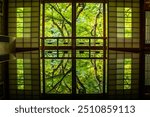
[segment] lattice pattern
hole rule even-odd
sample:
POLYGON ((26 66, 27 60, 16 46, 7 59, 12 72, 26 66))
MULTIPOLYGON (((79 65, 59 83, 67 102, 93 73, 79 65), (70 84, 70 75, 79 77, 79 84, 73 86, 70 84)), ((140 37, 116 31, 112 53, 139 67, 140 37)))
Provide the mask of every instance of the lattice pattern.
POLYGON ((145 30, 145 35, 146 37, 145 42, 146 44, 150 44, 150 11, 146 11, 146 16, 145 14, 146 18, 145 17, 146 21, 145 30))
POLYGON ((145 57, 145 84, 146 86, 150 86, 150 55, 148 54, 146 54, 145 57))
POLYGON ((27 1, 21 0, 9 0, 8 6, 9 8, 8 23, 8 27, 9 35, 13 37, 16 37, 16 50, 23 51, 21 50, 27 51, 31 51, 33 52, 25 52, 17 53, 16 56, 17 56, 16 60, 9 62, 9 91, 11 96, 9 97, 12 99, 38 99, 40 95, 40 69, 39 48, 39 11, 39 1, 35 0, 25 0, 27 1), (36 51, 32 51, 34 50, 38 50, 36 51))
POLYGON ((54 3, 50 1, 43 1, 42 5, 42 9, 41 18, 43 20, 41 24, 42 33, 41 34, 41 46, 42 52, 41 56, 43 65, 42 66, 42 79, 43 77, 42 83, 43 89, 43 93, 52 94, 56 93, 57 94, 72 94, 70 93, 77 94, 98 94, 103 93, 105 88, 103 87, 105 84, 104 80, 105 78, 105 72, 106 50, 106 42, 107 38, 106 33, 106 5, 104 1, 100 1, 100 3, 86 3, 84 0, 83 3, 72 3, 75 1, 71 1, 66 3, 54 3), (64 89, 63 93, 60 89, 64 89), (76 13, 76 16, 71 15, 76 13))
POLYGON ((139 0, 120 0, 118 1, 114 0, 109 0, 109 6, 108 4, 109 9, 108 14, 109 12, 108 35, 109 35, 108 40, 109 51, 108 52, 108 93, 110 97, 118 97, 118 99, 125 98, 137 98, 138 96, 139 86, 139 57, 140 53, 138 53, 139 48, 140 34, 140 9, 139 0))

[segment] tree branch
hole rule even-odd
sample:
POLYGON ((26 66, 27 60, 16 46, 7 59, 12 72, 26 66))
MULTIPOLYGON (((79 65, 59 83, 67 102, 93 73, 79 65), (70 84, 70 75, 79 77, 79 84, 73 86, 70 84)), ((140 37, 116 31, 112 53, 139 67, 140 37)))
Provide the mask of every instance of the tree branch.
POLYGON ((72 91, 70 87, 69 87, 65 81, 64 82, 65 85, 69 91, 70 93, 72 91))
POLYGON ((55 22, 53 18, 52 19, 53 24, 57 26, 57 27, 60 31, 62 36, 64 36, 63 30, 61 29, 59 25, 55 22))
POLYGON ((72 71, 71 70, 70 68, 64 75, 59 82, 57 82, 49 92, 50 92, 55 89, 57 88, 57 87, 63 80, 67 75, 68 74, 72 71))
POLYGON ((62 14, 62 13, 57 10, 54 6, 50 4, 50 6, 63 18, 71 27, 72 25, 72 23, 65 18, 62 14))
MULTIPOLYGON (((76 18, 77 20, 80 14, 81 14, 84 9, 86 5, 87 4, 83 4, 83 8, 82 6, 81 8, 77 14, 76 18)), ((79 5, 78 4, 78 6, 79 6, 79 5)))
MULTIPOLYGON (((76 76, 77 80, 80 86, 82 87, 83 91, 82 93, 86 94, 86 89, 80 80, 76 74, 76 76)), ((80 88, 79 89, 80 91, 80 88)))
POLYGON ((99 6, 98 12, 95 18, 95 22, 92 30, 91 31, 91 35, 95 37, 96 36, 97 24, 98 24, 97 21, 101 13, 101 3, 99 6), (93 35, 93 33, 94 33, 94 34, 93 35))

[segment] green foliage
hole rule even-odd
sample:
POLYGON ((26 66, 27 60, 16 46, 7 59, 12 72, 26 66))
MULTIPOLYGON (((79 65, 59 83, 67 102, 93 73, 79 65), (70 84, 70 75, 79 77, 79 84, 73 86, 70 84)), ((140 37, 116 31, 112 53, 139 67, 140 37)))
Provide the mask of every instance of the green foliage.
POLYGON ((71 61, 66 59, 54 60, 56 59, 52 59, 48 60, 45 60, 45 78, 46 82, 45 86, 46 84, 45 90, 46 88, 46 93, 53 93, 66 94, 71 93, 72 90, 71 83, 72 85, 71 81, 72 83, 71 74, 71 61))
POLYGON ((83 93, 92 94, 102 93, 103 71, 103 60, 93 60, 83 59, 85 60, 79 59, 81 60, 77 60, 77 66, 76 64, 77 74, 76 72, 77 77, 76 77, 78 82, 77 83, 77 90, 79 94, 82 89, 85 92, 83 93))
POLYGON ((77 36, 82 37, 88 36, 91 37, 91 36, 98 37, 103 37, 103 4, 99 4, 95 3, 92 4, 88 3, 84 3, 82 7, 79 6, 79 4, 77 4, 77 23, 76 21, 77 25, 76 24, 77 28, 77 36))
MULTIPOLYGON (((46 93, 64 94, 68 94, 72 93, 72 61, 69 59, 45 59, 45 87, 46 93)), ((45 6, 45 20, 44 18, 45 26, 45 37, 72 37, 72 5, 69 3, 46 3, 45 6)), ((81 94, 82 93, 92 94, 103 93, 103 59, 96 59, 98 60, 90 59, 76 59, 76 71, 77 89, 77 93, 81 94)), ((103 4, 91 3, 76 3, 76 37, 103 37, 103 4)), ((131 89, 131 60, 126 58, 124 68, 124 89, 131 89)), ((17 59, 17 79, 18 89, 24 89, 24 76, 23 63, 23 59, 17 59)), ((132 30, 132 26, 131 24, 132 20, 131 8, 125 8, 125 37, 131 37, 132 30)), ((94 39, 88 40, 90 39, 77 38, 76 40, 77 46, 88 46, 91 44, 91 46, 103 46, 103 39, 94 39), (83 45, 80 44, 84 42, 83 45)), ((30 9, 17 8, 17 37, 23 37, 23 14, 24 10, 32 10, 30 9)), ((71 39, 60 39, 59 41, 56 39, 45 39, 45 46, 49 46, 49 43, 51 43, 50 47, 51 46, 66 46, 64 43, 68 43, 67 47, 72 45, 71 39)), ((80 57, 84 58, 89 56, 89 52, 86 51, 82 52, 77 50, 77 57, 80 57)), ((99 50, 99 54, 93 51, 91 57, 103 57, 103 51, 99 50)), ((54 52, 53 54, 45 52, 45 57, 55 57, 58 55, 54 52)), ((42 11, 41 13, 41 34, 42 32, 42 11)), ((61 56, 65 58, 66 54, 63 54, 61 56)), ((43 80, 41 78, 41 83, 43 80)), ((71 51, 69 54, 71 55, 71 51)))
POLYGON ((69 36, 67 37, 71 36, 71 31, 72 33, 71 26, 71 15, 72 17, 71 10, 72 12, 71 4, 65 3, 58 3, 60 4, 54 3, 55 4, 50 3, 52 4, 46 4, 45 7, 45 36, 48 37, 60 37, 69 36))
MULTIPOLYGON (((45 5, 45 37, 71 37, 72 35, 72 5, 69 3, 49 3, 45 5)), ((76 36, 79 37, 103 37, 103 4, 89 3, 77 3, 76 6, 76 36)), ((45 62, 45 78, 46 82, 45 86, 46 93, 59 93, 57 94, 63 93, 67 94, 72 92, 72 69, 71 64, 72 66, 71 60, 67 59, 46 59, 45 62)), ((76 67, 77 90, 77 93, 102 93, 103 71, 103 60, 90 60, 92 59, 83 60, 79 59, 81 60, 77 60, 76 67)), ((80 39, 76 39, 77 46, 82 46, 81 43, 84 43, 83 46, 89 46, 90 42, 91 46, 103 46, 103 40, 101 39, 82 39, 78 38, 80 39)), ((45 45, 48 46, 57 46, 57 39, 46 39, 45 41, 45 45), (48 44, 50 43, 51 45, 48 44)), ((89 56, 89 52, 85 51, 85 49, 82 53, 80 49, 77 53, 77 57, 81 57, 84 58, 89 56)), ((60 46, 67 42, 70 47, 71 45, 71 39, 61 39, 63 40, 59 40, 58 45, 60 46)), ((50 54, 47 50, 45 53, 45 57, 56 57, 57 55, 52 49, 50 54)), ((94 57, 103 57, 103 52, 99 50, 99 54, 94 51, 93 51, 91 56, 94 57)), ((62 58, 66 56, 66 54, 62 54, 62 58)))

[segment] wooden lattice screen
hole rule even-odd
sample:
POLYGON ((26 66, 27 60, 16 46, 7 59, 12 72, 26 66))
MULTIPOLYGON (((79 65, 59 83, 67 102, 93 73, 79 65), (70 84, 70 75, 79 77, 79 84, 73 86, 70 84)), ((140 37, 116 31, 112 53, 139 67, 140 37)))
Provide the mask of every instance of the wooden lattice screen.
POLYGON ((8 7, 8 28, 9 36, 16 37, 16 51, 22 51, 20 52, 16 52, 16 60, 12 61, 9 62, 9 89, 10 99, 38 99, 40 94, 40 70, 39 63, 40 65, 39 52, 39 18, 40 20, 39 13, 40 15, 39 8, 39 1, 37 0, 9 0, 8 7), (25 52, 28 51, 30 52, 25 52))

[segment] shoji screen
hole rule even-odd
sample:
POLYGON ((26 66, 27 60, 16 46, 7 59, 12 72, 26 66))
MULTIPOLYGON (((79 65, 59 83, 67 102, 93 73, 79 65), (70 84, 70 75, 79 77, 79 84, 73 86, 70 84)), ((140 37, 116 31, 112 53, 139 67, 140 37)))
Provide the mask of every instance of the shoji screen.
POLYGON ((146 16, 145 21, 146 19, 145 24, 145 35, 146 39, 145 40, 145 44, 150 44, 150 11, 146 11, 145 14, 145 18, 146 16))
POLYGON ((39 50, 39 13, 39 0, 9 0, 8 7, 9 7, 8 12, 9 10, 8 17, 8 26, 9 36, 16 37, 16 50, 20 51, 24 50, 25 51, 30 51, 28 52, 22 52, 16 53, 16 60, 12 61, 9 62, 9 88, 10 98, 13 99, 38 99, 40 94, 40 70, 39 65, 40 67, 39 50))
POLYGON ((145 45, 144 45, 146 50, 144 54, 145 54, 145 65, 144 63, 145 67, 145 85, 144 89, 145 97, 150 95, 150 0, 144 0, 144 6, 145 20, 145 24, 143 28, 145 28, 145 45))
POLYGON ((146 86, 150 86, 150 54, 146 54, 145 57, 145 84, 146 86))
POLYGON ((118 99, 126 98, 124 99, 130 98, 128 99, 136 98, 138 97, 139 87, 139 55, 140 27, 140 8, 139 4, 140 0, 109 0, 109 4, 108 5, 109 8, 108 12, 109 16, 108 25, 108 57, 108 93, 109 97, 114 98, 120 98, 118 99))

